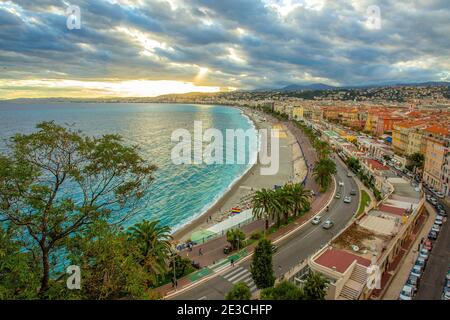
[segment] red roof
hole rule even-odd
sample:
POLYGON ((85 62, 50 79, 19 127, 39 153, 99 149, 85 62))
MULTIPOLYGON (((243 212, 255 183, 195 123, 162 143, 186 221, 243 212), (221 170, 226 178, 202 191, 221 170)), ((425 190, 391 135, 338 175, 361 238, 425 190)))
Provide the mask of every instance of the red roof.
POLYGON ((400 208, 387 205, 383 205, 385 204, 381 205, 380 206, 378 210, 397 215, 401 215, 400 216, 404 214, 405 210, 404 208, 400 208))
POLYGON ((372 167, 373 169, 380 170, 389 170, 389 168, 378 161, 373 159, 367 159, 367 161, 368 165, 372 167))
POLYGON ((351 264, 357 259, 358 263, 367 267, 370 265, 370 260, 364 258, 346 251, 330 247, 321 254, 315 261, 317 263, 328 268, 333 269, 343 274, 351 264))

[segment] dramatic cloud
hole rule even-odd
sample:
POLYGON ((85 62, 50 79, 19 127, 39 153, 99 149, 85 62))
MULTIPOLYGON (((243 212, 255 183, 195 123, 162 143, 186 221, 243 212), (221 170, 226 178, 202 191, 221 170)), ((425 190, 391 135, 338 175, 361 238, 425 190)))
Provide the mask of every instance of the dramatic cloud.
POLYGON ((337 85, 345 85, 434 80, 450 80, 450 3, 446 0, 411 1, 405 0, 217 0, 74 0, 70 2, 51 0, 18 0, 0 2, 0 98, 25 96, 98 95, 155 95, 169 92, 206 91, 276 87, 294 83, 322 82, 337 85), (69 5, 77 5, 81 11, 81 29, 68 30, 66 10, 69 5))

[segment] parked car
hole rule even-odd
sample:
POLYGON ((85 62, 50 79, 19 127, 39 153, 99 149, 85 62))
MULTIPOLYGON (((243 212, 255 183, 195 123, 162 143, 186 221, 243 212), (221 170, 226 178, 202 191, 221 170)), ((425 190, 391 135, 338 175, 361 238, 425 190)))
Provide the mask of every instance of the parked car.
POLYGON ((438 214, 438 215, 443 217, 447 217, 447 213, 445 209, 439 209, 438 214))
POLYGON ((404 285, 400 293, 399 299, 402 300, 412 300, 412 299, 414 295, 414 289, 412 286, 408 285, 404 285))
POLYGON ((425 268, 426 264, 426 259, 420 256, 419 256, 416 261, 415 263, 416 265, 420 265, 423 268, 425 268))
POLYGON ((444 210, 445 209, 443 205, 439 203, 436 205, 436 208, 439 210, 444 210))
POLYGON ((321 220, 321 216, 316 216, 312 219, 311 223, 314 225, 318 225, 319 224, 321 220))
POLYGON ((232 250, 232 247, 230 245, 226 245, 223 249, 223 253, 225 254, 229 254, 232 250))
POLYGON ((327 220, 323 223, 322 227, 327 230, 332 228, 334 224, 331 220, 327 220))
POLYGON ((440 227, 438 225, 434 224, 431 230, 436 232, 437 233, 441 232, 440 231, 440 227))
POLYGON ((350 195, 356 195, 357 194, 355 189, 352 189, 350 193, 350 195))
POLYGON ((426 196, 426 200, 430 202, 431 200, 431 196, 427 194, 426 196))
POLYGON ((436 192, 435 195, 439 198, 443 198, 446 196, 441 192, 436 192))
POLYGON ((442 295, 442 300, 448 300, 446 301, 450 300, 450 288, 446 287, 446 289, 445 287, 442 295))
POLYGON ((433 247, 433 245, 431 241, 430 240, 426 240, 425 242, 424 240, 423 247, 423 248, 428 249, 426 250, 431 251, 433 247))
POLYGON ((410 274, 415 276, 419 278, 421 277, 423 271, 423 267, 419 265, 414 265, 412 269, 411 270, 410 274))
POLYGON ((437 215, 435 219, 434 224, 441 226, 442 226, 443 222, 443 217, 438 215, 437 215))
POLYGON ((430 200, 431 204, 434 206, 436 206, 438 204, 436 199, 432 197, 430 200))
POLYGON ((428 239, 431 240, 436 240, 438 235, 438 233, 434 231, 431 230, 428 235, 428 239))
POLYGON ((344 201, 343 199, 344 203, 351 203, 351 197, 349 196, 344 197, 344 201))
POLYGON ((419 278, 414 275, 410 275, 407 280, 406 285, 413 287, 415 293, 417 291, 419 284, 420 278, 419 278))

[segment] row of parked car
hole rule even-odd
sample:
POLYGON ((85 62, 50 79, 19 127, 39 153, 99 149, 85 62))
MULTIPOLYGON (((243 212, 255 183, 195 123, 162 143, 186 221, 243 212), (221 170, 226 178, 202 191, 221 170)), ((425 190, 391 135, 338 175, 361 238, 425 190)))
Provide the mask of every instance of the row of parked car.
POLYGON ((442 300, 450 300, 450 267, 449 265, 445 280, 445 284, 443 290, 442 296, 442 300))
MULTIPOLYGON (((420 284, 420 280, 425 270, 429 255, 433 247, 433 241, 436 240, 441 230, 441 228, 447 217, 447 213, 445 209, 434 197, 427 195, 426 198, 436 209, 438 213, 436 217, 433 225, 428 235, 428 239, 422 241, 417 259, 411 270, 408 278, 400 293, 399 300, 412 300, 412 299, 417 291, 420 284)), ((443 296, 450 297, 449 275, 447 274, 446 286, 444 290, 443 296)))

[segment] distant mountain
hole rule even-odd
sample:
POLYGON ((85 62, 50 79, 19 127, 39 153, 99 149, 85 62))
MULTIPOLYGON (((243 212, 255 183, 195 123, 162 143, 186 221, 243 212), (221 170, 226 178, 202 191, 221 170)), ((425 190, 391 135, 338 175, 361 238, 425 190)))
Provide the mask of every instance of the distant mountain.
MULTIPOLYGON (((399 83, 391 82, 393 83, 373 84, 366 85, 348 86, 333 86, 321 83, 305 84, 293 84, 277 89, 272 89, 272 91, 291 91, 314 90, 328 90, 351 89, 368 89, 372 88, 393 87, 397 87, 404 86, 413 87, 436 86, 450 86, 450 82, 438 81, 428 81, 430 82, 408 83, 399 83)), ((262 89, 254 91, 268 91, 263 89, 262 89)))
POLYGON ((284 91, 288 91, 307 90, 331 90, 339 88, 337 87, 328 85, 320 83, 315 83, 311 84, 308 84, 304 85, 298 84, 292 84, 284 87, 278 90, 284 91))

